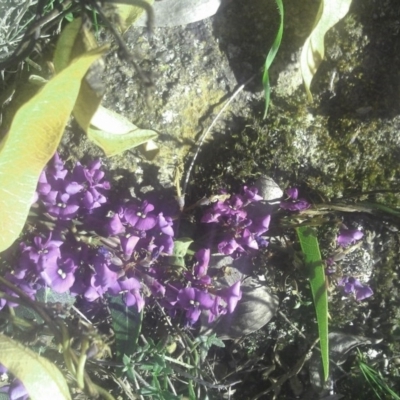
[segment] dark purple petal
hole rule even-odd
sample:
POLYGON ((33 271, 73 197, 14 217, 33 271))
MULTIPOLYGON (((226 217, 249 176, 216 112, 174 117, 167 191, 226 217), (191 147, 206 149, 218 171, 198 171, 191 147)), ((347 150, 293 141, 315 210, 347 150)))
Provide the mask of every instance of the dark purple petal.
POLYGON ((238 281, 237 282, 228 288, 225 288, 219 291, 218 294, 220 296, 226 301, 228 308, 228 312, 231 313, 234 311, 238 302, 242 297, 242 293, 240 289, 241 283, 242 282, 238 281))
POLYGON ((96 260, 94 264, 95 272, 96 270, 95 279, 95 285, 96 287, 100 286, 104 289, 106 289, 112 285, 116 282, 119 276, 119 273, 110 268, 110 266, 105 262, 98 261, 96 260))
POLYGON ((373 295, 374 293, 372 289, 367 285, 361 285, 360 287, 356 287, 355 290, 355 296, 357 301, 361 301, 373 295))
POLYGON ((268 231, 271 219, 271 215, 267 215, 265 216, 252 221, 254 222, 253 223, 249 228, 253 233, 257 235, 261 235, 267 231, 268 231))
POLYGON ((200 316, 201 312, 202 311, 198 308, 196 307, 192 307, 188 309, 187 308, 186 314, 187 315, 185 315, 187 319, 189 324, 192 325, 197 322, 200 316))
POLYGON ((201 309, 211 309, 214 304, 214 298, 209 294, 200 290, 196 289, 195 290, 195 296, 196 294, 195 300, 200 308, 201 309))
POLYGON ((125 235, 120 237, 121 247, 124 253, 125 258, 128 259, 130 258, 137 244, 140 239, 140 237, 131 235, 132 234, 127 234, 125 235))
POLYGON ((114 214, 109 221, 107 225, 106 230, 109 235, 116 235, 121 233, 124 231, 124 227, 122 223, 118 214, 114 214))
POLYGON ((160 252, 166 254, 171 255, 173 252, 174 246, 174 242, 172 237, 168 235, 163 234, 157 235, 154 240, 154 244, 159 248, 160 252))
POLYGON ((243 251, 243 248, 237 243, 235 239, 229 239, 231 240, 226 240, 219 243, 218 246, 218 251, 226 255, 229 255, 235 252, 236 250, 243 251))
POLYGON ((243 230, 242 235, 239 241, 239 243, 253 249, 258 249, 258 244, 253 235, 247 228, 243 230))
POLYGON ((178 296, 178 300, 182 307, 186 309, 191 307, 195 298, 195 289, 193 288, 184 288, 179 291, 178 296))
POLYGON ((345 247, 361 239, 365 235, 359 230, 357 230, 341 229, 337 238, 337 241, 340 246, 345 247))
POLYGON ((258 195, 258 189, 255 187, 247 188, 249 187, 245 186, 243 188, 244 196, 248 202, 248 203, 253 202, 260 201, 263 199, 262 196, 258 195))
POLYGON ((42 277, 52 290, 59 293, 63 293, 70 289, 76 279, 74 274, 77 267, 71 258, 69 258, 65 260, 59 260, 57 264, 49 267, 44 270, 41 274, 42 277))
POLYGON ((140 293, 138 290, 133 290, 135 291, 130 291, 124 294, 124 299, 126 306, 130 307, 136 304, 139 313, 144 308, 145 302, 140 293))
POLYGON ((157 222, 157 218, 155 215, 151 214, 141 214, 135 225, 135 229, 146 231, 151 229, 155 226, 157 222))
POLYGON ((159 213, 158 217, 157 218, 158 222, 158 226, 163 234, 170 236, 174 236, 173 223, 172 219, 169 217, 164 217, 163 213, 159 213))
POLYGON ((210 259, 210 249, 206 248, 208 249, 200 249, 200 250, 196 252, 195 257, 197 261, 197 262, 194 268, 195 275, 198 277, 202 277, 202 276, 206 275, 210 259))
POLYGON ((289 188, 285 191, 288 197, 293 200, 297 200, 298 198, 298 189, 296 188, 289 188))
POLYGON ((65 192, 70 195, 73 195, 78 193, 82 191, 83 190, 83 186, 76 182, 70 182, 65 185, 65 192))
POLYGON ((139 281, 136 279, 132 277, 124 280, 120 280, 119 282, 121 290, 128 291, 133 290, 137 290, 141 289, 141 285, 139 281))
POLYGON ((28 393, 25 387, 21 381, 19 379, 15 378, 13 382, 11 384, 9 388, 9 392, 8 393, 10 400, 27 400, 29 397, 28 393))

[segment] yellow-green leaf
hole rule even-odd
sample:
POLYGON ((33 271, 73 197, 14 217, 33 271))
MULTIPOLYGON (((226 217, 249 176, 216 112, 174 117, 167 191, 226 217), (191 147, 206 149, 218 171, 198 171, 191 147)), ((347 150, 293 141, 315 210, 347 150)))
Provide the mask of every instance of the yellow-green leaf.
MULTIPOLYGON (((143 7, 139 7, 138 5, 118 4, 113 4, 113 12, 117 14, 118 18, 117 24, 123 34, 128 28, 134 24, 143 13, 146 9, 143 7)), ((155 0, 142 0, 141 2, 145 7, 147 2, 147 4, 152 5, 155 0)))
MULTIPOLYGON (((58 40, 53 60, 54 66, 57 73, 67 67, 72 60, 93 49, 97 48, 97 42, 93 34, 84 23, 83 25, 81 18, 77 18, 65 27, 58 40)), ((73 110, 73 114, 78 123, 86 133, 89 127, 91 119, 101 103, 103 95, 103 90, 96 90, 96 88, 102 88, 101 76, 103 71, 104 63, 102 60, 97 60, 90 68, 82 83, 78 97, 73 110)))
POLYGON ((309 100, 312 101, 312 96, 310 89, 311 81, 324 57, 324 37, 327 31, 332 28, 335 24, 347 14, 352 1, 353 0, 321 0, 320 6, 313 29, 310 35, 306 40, 301 53, 300 65, 304 83, 309 100))
POLYGON ((0 153, 0 251, 4 250, 10 246, 22 231, 33 197, 40 174, 47 163, 54 154, 59 143, 66 124, 76 101, 80 88, 82 79, 91 64, 105 52, 106 48, 102 47, 82 56, 48 82, 37 94, 19 109, 14 118, 0 153))
POLYGON ((69 65, 72 59, 72 55, 74 46, 76 45, 76 41, 81 28, 82 22, 81 18, 76 18, 70 23, 66 25, 61 34, 57 42, 56 48, 54 53, 53 62, 56 73, 59 73, 69 65))
POLYGON ((157 137, 157 133, 152 130, 139 129, 126 118, 101 106, 100 105, 91 122, 92 127, 89 128, 87 133, 89 138, 100 147, 101 147, 107 156, 111 156, 116 155, 124 151, 137 146, 157 137))
POLYGON ((27 390, 31 400, 41 400, 45 399, 58 400, 70 400, 71 398, 67 384, 63 375, 53 363, 8 337, 4 335, 0 334, 0 363, 4 365, 8 370, 22 382, 27 390))

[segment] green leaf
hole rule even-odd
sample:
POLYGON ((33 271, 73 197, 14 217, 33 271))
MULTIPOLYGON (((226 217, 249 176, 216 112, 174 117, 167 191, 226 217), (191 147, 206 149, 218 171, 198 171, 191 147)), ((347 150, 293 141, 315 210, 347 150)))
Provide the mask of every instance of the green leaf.
POLYGON ((139 335, 141 330, 143 312, 138 312, 136 306, 127 307, 123 301, 121 296, 110 297, 109 298, 109 307, 111 312, 112 322, 112 326, 115 333, 116 340, 117 358, 120 362, 124 360, 124 355, 130 356, 135 352, 139 335))
POLYGON ((323 369, 324 371, 324 378, 326 382, 329 375, 329 351, 328 328, 328 298, 325 277, 325 266, 322 260, 316 235, 314 230, 309 227, 300 227, 296 229, 304 257, 307 270, 307 276, 310 282, 316 313, 320 342, 323 369))
POLYGON ((150 130, 140 129, 133 124, 127 119, 110 110, 100 106, 94 115, 91 121, 92 128, 91 126, 87 132, 89 139, 101 147, 107 156, 111 156, 119 154, 126 150, 140 145, 150 140, 154 139, 159 135, 154 131, 150 130))
POLYGON ((47 163, 55 153, 66 124, 76 101, 80 88, 82 79, 91 64, 105 52, 105 46, 82 56, 48 82, 36 95, 20 108, 16 114, 0 151, 0 233, 0 252, 8 248, 18 236, 22 230, 28 214, 40 174, 47 163))
POLYGON ((270 89, 269 74, 269 69, 279 49, 281 42, 283 34, 284 14, 284 9, 283 5, 282 0, 276 0, 276 4, 277 4, 280 16, 280 25, 277 34, 270 50, 266 58, 263 76, 262 81, 264 88, 265 103, 265 107, 264 118, 266 118, 268 111, 270 100, 270 93, 271 87, 270 89))
POLYGON ((50 399, 55 400, 69 400, 71 399, 68 387, 64 377, 55 365, 48 360, 42 357, 8 337, 4 335, 0 334, 0 363, 4 365, 9 371, 23 383, 31 399, 36 400, 50 399))
POLYGON ((327 31, 332 28, 335 24, 347 14, 351 4, 352 0, 321 0, 320 6, 314 25, 314 27, 310 35, 306 40, 302 50, 300 61, 300 66, 307 94, 309 101, 312 101, 312 96, 310 89, 311 81, 324 57, 324 37, 327 31))
POLYGON ((77 18, 70 23, 66 25, 61 34, 57 42, 57 43, 53 58, 53 63, 56 73, 59 73, 69 65, 72 59, 73 49, 76 44, 77 38, 79 34, 82 24, 81 18, 77 18))
POLYGON ((185 237, 174 241, 174 244, 173 255, 177 257, 184 257, 187 253, 191 243, 193 243, 193 239, 185 237))

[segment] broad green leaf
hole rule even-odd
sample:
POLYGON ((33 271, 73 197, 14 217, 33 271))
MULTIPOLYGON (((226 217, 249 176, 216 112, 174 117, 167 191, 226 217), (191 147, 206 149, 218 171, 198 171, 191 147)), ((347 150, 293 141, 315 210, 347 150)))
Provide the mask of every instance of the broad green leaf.
MULTIPOLYGON (((102 60, 98 60, 98 62, 94 63, 83 80, 78 97, 73 110, 73 114, 78 123, 92 141, 100 147, 101 147, 107 156, 113 156, 131 148, 136 147, 157 137, 157 133, 150 130, 142 130, 138 128, 125 118, 115 113, 100 106, 103 97, 102 84, 100 80, 103 66, 102 60)), ((61 35, 57 45, 54 57, 54 64, 57 71, 60 71, 68 65, 73 59, 90 50, 96 48, 97 44, 94 35, 81 22, 80 17, 66 26, 61 35)), ((135 8, 132 6, 121 5, 124 7, 135 8)))
POLYGON ((307 270, 308 279, 309 279, 315 306, 317 319, 323 368, 325 382, 329 375, 329 351, 328 328, 328 298, 325 277, 325 267, 321 257, 317 238, 314 230, 309 227, 300 227, 296 229, 304 257, 307 270))
POLYGON ((7 336, 0 334, 0 363, 4 365, 7 369, 23 383, 28 392, 31 399, 36 400, 50 399, 55 400, 69 400, 71 399, 68 387, 64 377, 55 365, 48 360, 40 356, 7 336))
POLYGON ((139 313, 135 306, 131 307, 127 307, 120 296, 110 297, 109 298, 109 308, 111 312, 112 322, 112 326, 115 333, 117 354, 117 358, 120 362, 124 359, 124 355, 130 356, 136 351, 137 342, 141 329, 143 311, 139 313))
POLYGON ((312 101, 312 96, 310 89, 311 81, 324 57, 325 50, 324 47, 324 39, 326 32, 334 26, 341 19, 348 13, 352 0, 321 0, 320 6, 318 11, 313 30, 310 35, 306 40, 302 50, 300 61, 300 66, 307 95, 309 100, 312 101))
POLYGON ((91 64, 105 52, 107 48, 103 47, 88 53, 78 59, 48 82, 37 94, 19 109, 14 118, 0 152, 0 252, 8 248, 15 240, 22 230, 29 211, 40 173, 56 151, 66 124, 76 101, 80 88, 82 79, 91 64))
MULTIPOLYGON (((82 25, 82 19, 78 18, 65 27, 57 43, 53 61, 57 73, 67 67, 72 60, 98 47, 97 42, 93 34, 84 23, 82 25)), ((73 114, 78 123, 86 133, 88 131, 91 119, 100 105, 103 97, 103 85, 101 80, 104 64, 103 60, 97 60, 90 68, 82 82, 79 94, 73 110, 73 114)))
POLYGON ((70 23, 66 25, 61 34, 57 42, 57 43, 53 58, 53 63, 56 73, 59 73, 69 65, 72 59, 72 53, 79 33, 81 28, 82 22, 81 18, 77 18, 70 23))
POLYGON ((140 129, 133 124, 126 118, 101 106, 100 106, 94 115, 91 121, 92 128, 91 126, 87 132, 89 139, 101 147, 107 156, 112 156, 134 147, 138 146, 148 141, 156 138, 158 134, 154 131, 150 130, 140 129))
POLYGON ((277 34, 270 50, 266 58, 263 76, 262 80, 264 88, 265 103, 265 107, 264 118, 266 118, 268 111, 270 100, 270 93, 271 87, 270 89, 269 74, 269 69, 279 49, 281 42, 283 34, 284 13, 284 9, 283 5, 282 0, 276 0, 280 16, 280 25, 277 34))

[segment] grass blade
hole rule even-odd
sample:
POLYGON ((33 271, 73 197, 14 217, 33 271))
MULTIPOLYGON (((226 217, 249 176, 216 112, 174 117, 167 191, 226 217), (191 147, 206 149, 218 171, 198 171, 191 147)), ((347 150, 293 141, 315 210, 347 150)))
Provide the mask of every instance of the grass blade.
POLYGON ((310 282, 313 297, 315 306, 317 319, 323 368, 325 382, 329 375, 329 351, 328 328, 328 301, 327 290, 325 282, 325 267, 322 261, 318 243, 318 240, 314 230, 309 227, 300 227, 296 229, 304 257, 307 270, 307 276, 310 282))
POLYGON ((270 90, 269 73, 269 69, 279 49, 281 42, 283 34, 284 10, 282 0, 276 0, 276 4, 277 4, 280 16, 280 25, 277 34, 270 50, 266 58, 263 76, 262 81, 264 89, 265 101, 265 107, 264 118, 266 118, 268 111, 270 100, 270 90))

